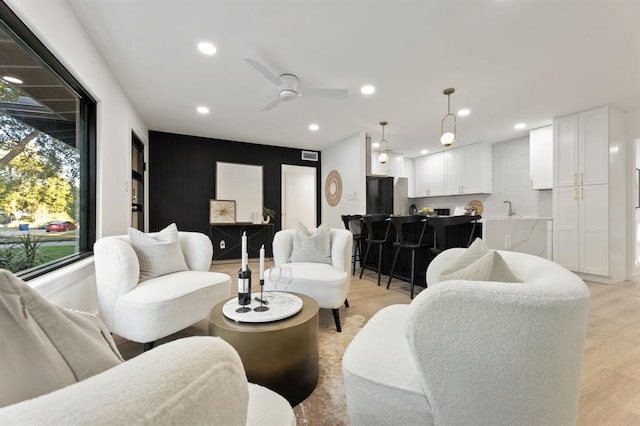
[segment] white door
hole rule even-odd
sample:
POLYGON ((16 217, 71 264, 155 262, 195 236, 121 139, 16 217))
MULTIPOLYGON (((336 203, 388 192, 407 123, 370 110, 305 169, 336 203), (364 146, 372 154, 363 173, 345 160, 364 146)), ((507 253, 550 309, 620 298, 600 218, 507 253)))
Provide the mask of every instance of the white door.
POLYGON ((580 185, 607 184, 608 182, 609 144, 608 119, 608 107, 604 107, 580 113, 579 118, 579 137, 580 173, 578 180, 580 185))
POLYGON ((282 177, 282 229, 288 229, 297 227, 298 222, 302 223, 308 228, 314 228, 317 226, 316 205, 316 168, 304 166, 282 165, 281 175, 282 177))

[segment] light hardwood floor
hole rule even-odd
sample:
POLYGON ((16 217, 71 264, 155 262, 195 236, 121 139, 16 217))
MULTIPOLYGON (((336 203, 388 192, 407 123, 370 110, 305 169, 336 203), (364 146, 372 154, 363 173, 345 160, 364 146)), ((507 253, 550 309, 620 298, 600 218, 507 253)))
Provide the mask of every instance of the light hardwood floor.
MULTIPOLYGON (((588 325, 578 418, 578 425, 640 425, 640 282, 626 282, 614 285, 597 284, 588 282, 588 286, 591 294, 588 325)), ((367 270, 362 280, 358 279, 358 271, 352 279, 349 297, 350 308, 340 308, 341 318, 353 315, 363 315, 367 321, 379 309, 392 304, 409 303, 409 285, 396 279, 392 281, 390 290, 386 290, 385 276, 380 287, 376 285, 377 274, 367 270)), ((207 335, 207 321, 202 321, 189 328, 164 339, 159 343, 190 335, 207 335)), ((124 357, 128 359, 140 353, 143 346, 116 337, 116 341, 124 357)), ((228 273, 235 279, 240 263, 216 263, 211 270, 228 273)), ((320 310, 320 328, 335 328, 330 310, 320 310)), ((250 266, 257 276, 258 264, 251 261, 250 266)), ((416 294, 420 292, 421 287, 416 287, 416 294)), ((236 291, 232 283, 232 295, 236 291)))

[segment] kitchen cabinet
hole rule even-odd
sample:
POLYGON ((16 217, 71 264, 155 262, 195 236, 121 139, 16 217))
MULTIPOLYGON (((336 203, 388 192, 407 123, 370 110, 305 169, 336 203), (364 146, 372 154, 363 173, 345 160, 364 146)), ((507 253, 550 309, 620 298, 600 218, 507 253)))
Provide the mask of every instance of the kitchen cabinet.
POLYGON ((413 186, 415 198, 421 197, 436 196, 444 195, 444 153, 438 153, 430 155, 414 158, 414 184, 413 186))
POLYGON ((554 261, 574 271, 603 276, 609 275, 609 242, 608 231, 609 225, 608 194, 608 184, 563 187, 554 188, 553 199, 553 209, 554 223, 553 244, 554 261))
POLYGON ((413 197, 428 197, 448 195, 474 194, 479 193, 492 193, 492 148, 490 144, 476 144, 417 158, 414 161, 414 174, 413 197))
POLYGON ((558 158, 554 163, 554 187, 559 187, 608 183, 609 143, 609 114, 610 110, 607 106, 556 119, 553 126, 554 148, 553 156, 558 158))
POLYGON ((403 155, 394 153, 389 153, 389 160, 383 164, 378 161, 378 152, 372 151, 370 168, 371 172, 371 175, 385 176, 402 177, 403 175, 403 155))
POLYGON ((553 189, 553 125, 538 128, 530 131, 529 143, 530 163, 530 175, 531 189, 553 189))
POLYGON ((624 152, 625 142, 625 114, 618 110, 610 107, 603 107, 555 119, 553 126, 553 161, 554 177, 553 200, 553 260, 573 271, 583 274, 585 279, 601 282, 618 282, 624 280, 626 275, 626 196, 625 191, 626 165, 624 152))
POLYGON ((484 193, 492 193, 492 146, 489 144, 474 144, 445 152, 445 195, 454 195, 484 193))
POLYGON ((408 188, 407 189, 409 198, 414 198, 414 185, 415 181, 414 176, 414 161, 412 158, 408 158, 404 157, 403 160, 403 176, 401 177, 406 177, 407 179, 408 188))

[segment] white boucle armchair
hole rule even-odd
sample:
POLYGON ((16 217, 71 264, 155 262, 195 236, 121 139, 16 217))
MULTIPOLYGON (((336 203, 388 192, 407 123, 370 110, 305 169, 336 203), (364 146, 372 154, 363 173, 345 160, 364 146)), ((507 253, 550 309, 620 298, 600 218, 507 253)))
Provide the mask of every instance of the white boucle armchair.
POLYGON ((137 256, 126 235, 110 236, 99 239, 94 245, 97 295, 100 315, 110 331, 132 341, 145 344, 145 350, 153 346, 153 342, 183 329, 207 317, 212 307, 219 302, 230 297, 231 277, 225 273, 209 272, 213 252, 212 243, 206 235, 201 233, 179 231, 179 241, 181 250, 189 270, 171 273, 140 282, 140 268, 137 256))
MULTIPOLYGON (((291 268, 293 279, 292 283, 288 286, 288 291, 304 294, 314 299, 318 303, 319 307, 332 310, 337 331, 341 332, 339 309, 343 304, 348 307, 347 297, 350 286, 350 273, 353 238, 351 232, 345 229, 330 228, 331 264, 310 262, 291 262, 290 258, 293 251, 293 242, 297 229, 288 229, 279 231, 275 234, 272 246, 275 266, 287 266, 291 268)), ((269 269, 265 273, 265 290, 271 291, 275 289, 274 283, 269 280, 269 269)))
POLYGON ((150 425, 208 425, 295 426, 296 420, 293 411, 285 399, 269 389, 247 382, 245 372, 237 352, 227 343, 216 337, 189 337, 163 344, 132 359, 79 382, 40 396, 0 408, 0 425, 150 425))
POLYGON ((465 249, 450 249, 439 254, 431 263, 427 272, 428 286, 409 305, 391 305, 375 314, 350 344, 343 357, 343 371, 348 409, 352 425, 393 425, 397 424, 426 425, 573 425, 576 421, 584 343, 586 334, 589 291, 581 279, 563 267, 540 257, 514 252, 498 252, 522 283, 488 282, 457 280, 440 282, 440 273, 459 258, 465 249))

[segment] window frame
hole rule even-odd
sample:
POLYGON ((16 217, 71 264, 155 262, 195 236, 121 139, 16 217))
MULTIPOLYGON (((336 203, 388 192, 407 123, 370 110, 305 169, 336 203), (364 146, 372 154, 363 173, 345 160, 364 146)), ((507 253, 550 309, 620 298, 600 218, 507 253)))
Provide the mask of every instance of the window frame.
POLYGON ((49 68, 75 92, 79 99, 78 129, 77 148, 80 154, 79 215, 80 227, 77 253, 46 265, 40 266, 15 274, 25 280, 35 278, 93 255, 92 249, 96 238, 96 218, 97 144, 96 140, 97 118, 97 108, 96 101, 79 82, 11 9, 7 4, 0 0, 0 18, 16 38, 18 42, 45 66, 49 68))

